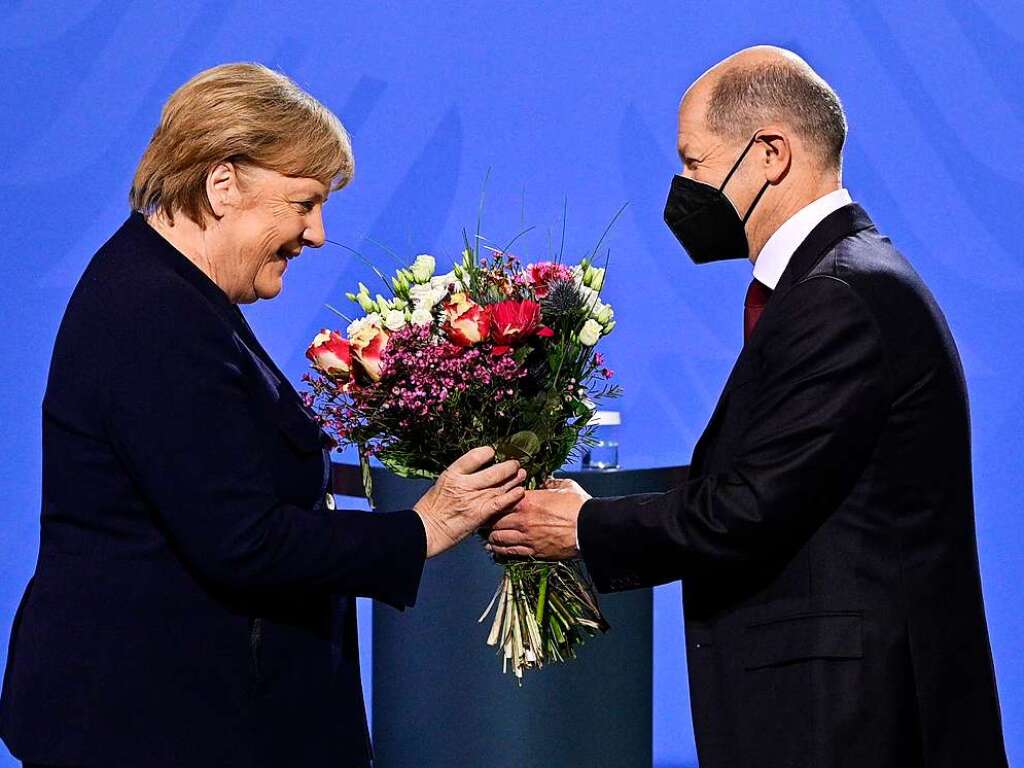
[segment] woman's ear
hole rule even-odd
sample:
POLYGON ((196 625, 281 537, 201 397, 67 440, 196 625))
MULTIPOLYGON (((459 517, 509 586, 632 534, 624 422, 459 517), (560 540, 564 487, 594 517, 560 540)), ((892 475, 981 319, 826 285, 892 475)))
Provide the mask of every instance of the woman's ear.
POLYGON ((208 173, 206 181, 206 190, 209 202, 215 218, 219 219, 223 217, 227 210, 232 207, 237 207, 240 196, 238 173, 236 166, 228 160, 215 165, 208 173))
POLYGON ((785 131, 780 127, 772 127, 760 133, 757 138, 759 149, 758 159, 762 166, 767 181, 772 184, 778 184, 787 174, 792 164, 792 150, 790 141, 785 131))

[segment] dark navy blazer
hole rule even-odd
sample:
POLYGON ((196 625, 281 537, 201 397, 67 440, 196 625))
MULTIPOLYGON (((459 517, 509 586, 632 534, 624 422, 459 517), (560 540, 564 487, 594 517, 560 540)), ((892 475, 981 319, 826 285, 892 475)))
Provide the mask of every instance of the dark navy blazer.
POLYGON ((612 591, 682 579, 694 727, 701 768, 916 768, 1005 767, 1006 758, 981 590, 972 495, 970 427, 966 386, 956 347, 939 307, 914 269, 855 204, 827 216, 798 247, 738 359, 708 426, 695 448, 687 484, 667 494, 588 500, 578 520, 582 554, 599 588, 612 591))
POLYGON ((367 596, 401 607, 413 605, 425 557, 425 534, 417 514, 407 511, 387 514, 328 510, 324 502, 330 472, 326 437, 224 293, 135 213, 94 257, 71 298, 58 335, 43 407, 43 481, 40 556, 14 622, 0 708, 0 734, 14 755, 29 762, 100 767, 366 766, 370 750, 359 679, 353 596, 367 596))

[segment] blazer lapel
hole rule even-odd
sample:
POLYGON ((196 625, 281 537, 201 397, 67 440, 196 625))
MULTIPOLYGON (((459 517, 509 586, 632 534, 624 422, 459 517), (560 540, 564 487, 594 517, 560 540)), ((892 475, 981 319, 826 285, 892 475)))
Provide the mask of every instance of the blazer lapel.
MULTIPOLYGON (((874 226, 867 214, 860 206, 854 203, 843 207, 831 213, 817 225, 795 251, 789 262, 764 311, 770 312, 774 300, 794 286, 813 269, 830 250, 842 239, 874 226)), ((694 474, 703 472, 702 466, 709 448, 713 444, 718 425, 728 405, 730 391, 737 382, 737 371, 743 367, 744 357, 754 346, 757 329, 741 350, 707 426, 696 444, 691 461, 694 474)))
MULTIPOLYGON (((772 299, 789 289, 807 275, 836 244, 844 238, 874 226, 866 212, 857 203, 852 203, 836 210, 827 216, 817 225, 797 248, 790 260, 773 294, 772 299)), ((766 306, 771 307, 771 298, 766 306)))

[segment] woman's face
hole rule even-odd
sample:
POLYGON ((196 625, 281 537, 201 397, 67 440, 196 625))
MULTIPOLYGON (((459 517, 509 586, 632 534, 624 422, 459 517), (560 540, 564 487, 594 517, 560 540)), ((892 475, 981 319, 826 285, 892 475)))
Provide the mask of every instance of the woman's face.
MULTIPOLYGON (((217 227, 220 244, 216 268, 222 278, 218 283, 231 285, 232 299, 239 303, 247 303, 276 297, 282 291, 284 274, 289 261, 297 257, 304 246, 317 248, 324 244, 325 234, 321 212, 329 192, 323 183, 314 179, 290 177, 271 170, 255 167, 240 168, 236 166, 232 169, 234 178, 227 182, 234 190, 224 198, 217 227)), ((218 194, 215 178, 212 193, 218 194)))

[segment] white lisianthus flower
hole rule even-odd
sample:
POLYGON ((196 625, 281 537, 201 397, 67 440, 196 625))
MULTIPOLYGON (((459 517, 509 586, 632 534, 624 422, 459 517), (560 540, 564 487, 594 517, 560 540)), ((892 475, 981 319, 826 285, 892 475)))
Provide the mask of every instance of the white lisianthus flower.
POLYGON ((591 313, 591 316, 604 326, 614 317, 614 312, 611 306, 602 302, 598 301, 591 313))
POLYGON ((375 312, 367 315, 365 317, 354 320, 347 328, 347 334, 349 338, 353 337, 366 327, 371 326, 379 328, 382 324, 381 316, 375 312))
POLYGON ((376 311, 377 306, 375 301, 370 297, 368 293, 361 293, 356 296, 356 301, 365 312, 372 312, 376 311))
POLYGON ((384 317, 384 326, 391 331, 397 331, 406 325, 406 319, 405 314, 403 311, 395 309, 388 312, 384 317))
POLYGON ((454 286, 453 292, 456 293, 462 292, 463 287, 461 282, 454 272, 452 271, 443 275, 432 277, 430 281, 431 287, 438 291, 443 291, 446 295, 450 287, 454 286))
POLYGON ((576 265, 571 268, 572 278, 577 288, 581 289, 585 288, 584 279, 585 271, 582 266, 576 265))
POLYGON ((422 307, 414 310, 411 316, 411 323, 416 326, 420 326, 431 325, 434 320, 432 313, 428 310, 422 307))
POLYGON ((588 319, 585 323, 579 334, 579 339, 580 343, 586 346, 593 346, 598 342, 602 335, 603 329, 600 323, 593 319, 588 319))
POLYGON ((413 303, 415 309, 423 309, 430 310, 447 295, 447 290, 443 289, 434 288, 429 284, 419 284, 412 286, 409 290, 409 296, 413 303))
POLYGON ((415 261, 410 269, 416 282, 420 284, 428 283, 434 274, 436 267, 436 261, 434 257, 426 254, 421 254, 416 257, 415 261))
POLYGON ((605 276, 605 269, 595 267, 590 269, 587 282, 590 287, 596 291, 600 291, 602 288, 605 276))
POLYGON ((409 288, 409 297, 415 307, 420 307, 424 305, 430 300, 432 292, 431 286, 429 284, 425 285, 414 285, 409 288))
POLYGON ((581 284, 576 287, 583 300, 583 306, 592 312, 599 302, 598 292, 585 285, 581 284))

